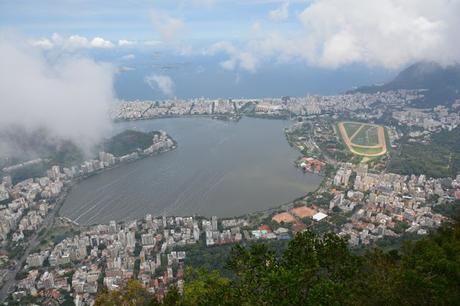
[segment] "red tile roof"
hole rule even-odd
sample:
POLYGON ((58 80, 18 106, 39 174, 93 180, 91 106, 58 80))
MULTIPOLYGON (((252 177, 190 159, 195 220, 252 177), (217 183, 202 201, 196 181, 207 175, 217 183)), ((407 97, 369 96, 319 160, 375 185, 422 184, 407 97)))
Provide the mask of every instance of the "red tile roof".
POLYGON ((457 200, 460 200, 460 190, 458 190, 455 192, 455 196, 457 200))
POLYGON ((271 232, 271 230, 269 226, 264 224, 262 225, 257 229, 262 230, 266 230, 267 232, 271 232))

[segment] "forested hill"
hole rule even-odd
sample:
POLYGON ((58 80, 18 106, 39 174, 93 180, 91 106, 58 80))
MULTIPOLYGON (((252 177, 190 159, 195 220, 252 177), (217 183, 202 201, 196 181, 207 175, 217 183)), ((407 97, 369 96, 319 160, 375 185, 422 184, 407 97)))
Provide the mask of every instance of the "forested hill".
POLYGON ((456 99, 460 98, 460 64, 445 66, 432 62, 418 62, 408 67, 402 71, 391 81, 383 85, 364 86, 350 92, 356 92, 371 93, 402 89, 425 89, 424 98, 415 102, 415 106, 424 107, 432 107, 438 105, 450 105, 456 99))
POLYGON ((126 130, 109 138, 105 139, 99 144, 95 146, 90 154, 86 156, 82 149, 74 142, 51 137, 47 131, 43 130, 37 130, 31 133, 22 129, 12 129, 10 130, 0 131, 0 150, 2 143, 6 143, 19 152, 27 152, 23 154, 19 153, 12 157, 7 159, 2 159, 1 149, 0 152, 0 177, 7 175, 11 176, 14 183, 32 177, 38 177, 44 175, 49 168, 54 165, 58 165, 62 167, 68 167, 77 165, 81 163, 86 159, 96 156, 99 151, 103 151, 111 153, 118 157, 124 155, 146 149, 152 145, 152 140, 155 135, 160 135, 159 131, 144 132, 133 130, 126 130), (2 167, 26 161, 33 158, 42 158, 43 162, 24 167, 14 171, 6 173, 1 172, 2 167))
POLYGON ((404 140, 399 150, 392 152, 392 157, 388 167, 388 171, 405 175, 409 175, 413 174, 418 175, 424 174, 430 177, 456 177, 460 172, 460 126, 450 131, 444 130, 432 136, 432 140, 430 144, 415 143, 411 143, 404 140))
POLYGON ((144 132, 133 130, 126 130, 106 140, 102 145, 101 150, 112 153, 116 156, 120 156, 132 153, 139 149, 143 150, 146 149, 152 145, 152 139, 155 135, 159 135, 161 133, 157 131, 148 132, 144 132))
POLYGON ((182 296, 173 287, 161 302, 134 280, 119 291, 110 292, 104 291, 98 294, 96 305, 458 305, 460 298, 460 224, 455 222, 449 224, 445 223, 438 231, 417 242, 411 241, 398 251, 385 252, 379 249, 368 250, 365 255, 356 255, 351 252, 345 240, 332 233, 321 238, 310 232, 299 233, 289 244, 288 248, 279 256, 261 243, 248 248, 238 245, 231 251, 227 265, 236 277, 231 279, 223 277, 216 272, 202 271, 195 271, 189 274, 182 296))

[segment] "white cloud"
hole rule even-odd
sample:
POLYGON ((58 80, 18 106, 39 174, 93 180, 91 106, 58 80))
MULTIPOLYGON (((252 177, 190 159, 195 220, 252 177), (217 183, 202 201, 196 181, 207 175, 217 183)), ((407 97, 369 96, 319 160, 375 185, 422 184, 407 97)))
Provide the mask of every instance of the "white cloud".
POLYGON ((41 38, 43 39, 33 40, 30 41, 31 45, 42 48, 43 49, 52 49, 54 45, 53 44, 48 38, 41 38))
POLYGON ((256 58, 254 57, 252 53, 248 52, 241 52, 238 54, 238 58, 240 67, 246 70, 251 72, 255 72, 256 68, 257 62, 256 58))
POLYGON ((421 60, 431 60, 446 64, 460 61, 460 36, 457 31, 460 27, 460 0, 382 0, 378 1, 360 0, 315 0, 297 15, 302 27, 300 31, 287 33, 275 31, 253 34, 249 40, 237 46, 231 45, 231 48, 220 43, 211 47, 212 54, 219 50, 226 52, 230 57, 221 64, 223 68, 232 70, 240 67, 252 71, 263 62, 302 60, 308 64, 331 68, 357 63, 394 69, 421 60))
POLYGON ((289 16, 289 3, 290 2, 286 1, 282 3, 280 7, 269 12, 269 18, 274 21, 282 21, 288 18, 289 16))
POLYGON ((64 37, 56 33, 54 33, 51 38, 44 38, 33 40, 31 41, 31 45, 39 47, 46 49, 59 48, 67 50, 74 50, 86 48, 112 48, 115 46, 112 42, 101 37, 95 37, 91 40, 86 37, 78 35, 73 35, 66 37, 64 37))
POLYGON ((135 59, 135 55, 133 54, 129 54, 122 56, 121 59, 124 60, 131 60, 135 59))
POLYGON ((29 39, 29 43, 33 46, 47 50, 55 48, 58 49, 63 49, 69 51, 74 51, 79 49, 92 48, 108 49, 117 47, 120 48, 140 48, 144 47, 149 48, 161 45, 164 42, 157 40, 150 40, 140 41, 123 39, 113 42, 102 37, 95 37, 91 39, 78 35, 73 35, 66 37, 55 33, 49 38, 29 39))
POLYGON ((29 131, 45 128, 54 137, 72 140, 86 149, 98 142, 111 126, 108 112, 114 99, 113 82, 113 68, 108 65, 98 63, 90 59, 78 57, 61 56, 58 61, 51 63, 45 58, 40 49, 31 48, 16 36, 10 38, 0 33, 0 64, 1 68, 0 73, 0 130, 6 129, 12 126, 19 126, 29 131))
POLYGON ((251 26, 251 31, 255 33, 257 33, 261 31, 262 29, 261 23, 259 21, 255 21, 251 26))
POLYGON ((112 48, 114 47, 113 43, 100 37, 95 37, 91 42, 91 46, 95 48, 112 48))
POLYGON ((119 39, 121 40, 118 40, 118 46, 123 47, 127 47, 134 46, 138 43, 135 41, 123 39, 119 39))
POLYGON ((127 66, 121 66, 116 70, 119 72, 123 72, 134 71, 135 69, 135 68, 127 66))
POLYGON ((227 70, 234 70, 236 66, 236 60, 232 59, 227 60, 223 61, 220 64, 222 68, 223 68, 227 70))
POLYGON ((440 60, 454 57, 458 58, 459 52, 453 47, 457 39, 453 32, 458 24, 460 8, 460 1, 440 0, 426 0, 422 1, 406 0, 382 0, 377 2, 371 1, 347 0, 321 0, 315 2, 304 10, 299 16, 313 50, 313 54, 308 55, 312 60, 324 66, 334 67, 355 62, 360 62, 388 67, 398 67, 412 61, 426 59, 440 60))
POLYGON ((145 41, 144 40, 143 45, 149 47, 154 47, 162 44, 164 42, 157 40, 147 40, 149 41, 145 41))
POLYGON ((221 52, 225 52, 229 55, 229 59, 220 63, 223 68, 229 70, 235 70, 237 67, 250 72, 255 72, 258 62, 257 58, 250 52, 242 50, 236 48, 232 43, 223 41, 215 44, 210 47, 206 52, 211 55, 221 52))
POLYGON ((172 79, 168 76, 167 75, 151 74, 153 75, 146 76, 144 80, 151 88, 155 90, 159 89, 165 96, 172 97, 174 94, 174 83, 172 79))
POLYGON ((54 35, 54 41, 57 42, 61 42, 67 46, 69 48, 75 49, 80 48, 87 48, 91 46, 92 46, 87 38, 78 35, 74 35, 70 36, 67 40, 61 38, 54 35))
POLYGON ((173 17, 163 10, 153 9, 150 13, 152 21, 156 29, 160 34, 162 38, 166 41, 170 41, 175 40, 180 33, 185 29, 185 23, 179 18, 173 17))

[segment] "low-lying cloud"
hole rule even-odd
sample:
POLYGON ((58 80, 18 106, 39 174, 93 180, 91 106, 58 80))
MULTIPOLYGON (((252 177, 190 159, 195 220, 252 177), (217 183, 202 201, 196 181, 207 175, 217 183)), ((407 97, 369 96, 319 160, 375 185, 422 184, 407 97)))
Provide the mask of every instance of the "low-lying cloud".
MULTIPOLYGON (((109 110, 114 99, 113 82, 114 69, 109 65, 98 63, 89 58, 70 56, 63 56, 58 60, 50 63, 39 48, 32 48, 26 42, 19 42, 18 36, 12 37, 0 33, 0 60, 2 69, 0 71, 0 130, 8 129, 12 127, 19 127, 31 132, 45 129, 51 136, 72 141, 82 147, 86 152, 104 136, 109 132, 111 125, 109 110)), ((0 147, 6 148, 8 144, 0 143, 0 147)))
POLYGON ((306 41, 311 48, 304 55, 322 66, 335 67, 356 62, 360 62, 392 68, 396 68, 409 62, 421 60, 454 61, 459 59, 458 43, 460 39, 458 33, 460 17, 460 0, 425 0, 421 1, 403 0, 362 1, 357 0, 318 0, 304 10, 299 16, 307 34, 306 41))
POLYGON ((174 83, 172 79, 168 76, 166 75, 155 74, 150 75, 145 77, 145 82, 154 90, 160 90, 161 93, 168 97, 173 97, 174 93, 174 83))
MULTIPOLYGON (((398 69, 413 62, 425 60, 449 64, 460 61, 460 36, 458 32, 460 28, 460 0, 383 0, 379 1, 359 0, 316 0, 309 3, 295 17, 301 25, 299 31, 290 33, 275 31, 267 31, 236 45, 224 41, 212 46, 210 50, 228 53, 229 59, 221 64, 226 69, 240 69, 253 72, 262 62, 301 60, 311 65, 334 69, 341 66, 357 63, 393 69, 398 69), (255 65, 243 63, 243 59, 249 59, 255 65)), ((288 2, 284 2, 279 8, 268 13, 271 20, 279 20, 289 17, 288 2)))

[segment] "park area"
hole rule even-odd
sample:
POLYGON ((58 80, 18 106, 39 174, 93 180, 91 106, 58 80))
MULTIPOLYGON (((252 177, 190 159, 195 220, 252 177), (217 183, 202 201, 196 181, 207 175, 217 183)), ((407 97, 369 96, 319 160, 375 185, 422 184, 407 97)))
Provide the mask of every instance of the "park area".
POLYGON ((355 155, 369 157, 377 157, 386 154, 387 148, 385 137, 385 131, 383 126, 379 125, 355 122, 340 122, 338 125, 340 134, 348 149, 355 155))

